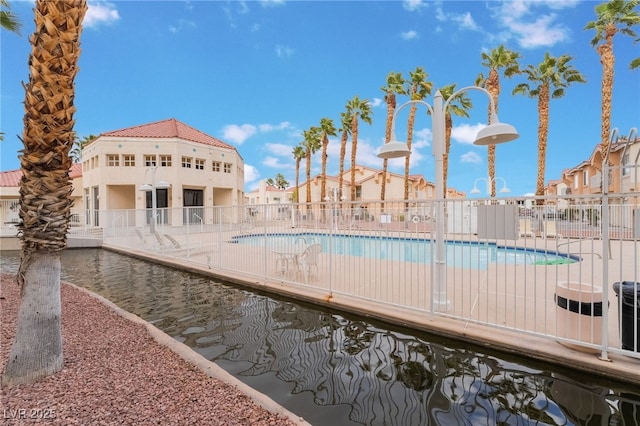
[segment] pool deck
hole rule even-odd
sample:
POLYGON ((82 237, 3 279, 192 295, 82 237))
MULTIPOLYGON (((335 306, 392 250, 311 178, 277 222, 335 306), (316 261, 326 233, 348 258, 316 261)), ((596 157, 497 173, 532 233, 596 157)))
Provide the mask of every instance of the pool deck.
MULTIPOLYGON (((226 244, 219 250, 224 252, 224 269, 218 269, 209 256, 203 255, 198 260, 195 255, 188 260, 139 247, 134 244, 124 244, 105 241, 104 248, 121 252, 199 273, 249 288, 273 293, 365 316, 502 351, 629 383, 640 385, 640 359, 617 352, 607 352, 606 359, 601 359, 601 351, 583 347, 576 348, 541 335, 554 333, 556 310, 550 308, 549 294, 554 294, 557 278, 557 266, 545 267, 543 274, 540 267, 526 266, 515 269, 518 274, 506 273, 499 267, 491 267, 475 276, 464 293, 473 297, 466 297, 454 292, 449 294, 454 301, 452 309, 456 315, 463 313, 472 320, 457 319, 444 313, 430 314, 430 299, 427 293, 414 287, 407 289, 387 289, 382 295, 378 286, 376 297, 386 303, 381 303, 365 297, 368 291, 367 284, 354 283, 354 274, 347 263, 333 262, 330 267, 320 267, 313 278, 313 286, 294 284, 289 277, 278 278, 273 272, 261 274, 236 272, 254 270, 257 259, 264 255, 264 248, 235 244, 226 244), (549 320, 525 333, 511 329, 519 321, 534 321, 543 314, 549 320), (415 310, 402 305, 405 301, 417 299, 424 300, 424 305, 415 310), (529 277, 537 274, 535 283, 543 282, 543 288, 520 288, 524 286, 535 287, 529 277), (498 315, 498 322, 505 327, 482 325, 483 319, 495 322, 498 315), (529 310, 525 316, 514 314, 522 309, 529 310), (332 282, 331 290, 319 283, 332 282), (544 295, 545 301, 539 302, 540 294, 544 295)), ((615 276, 633 276, 636 266, 633 242, 617 241, 612 244, 610 265, 615 265, 615 276)), ((594 282, 602 282, 602 263, 599 243, 578 265, 562 265, 569 280, 579 279, 586 269, 594 282)), ((609 306, 608 338, 610 347, 620 347, 617 298, 610 288, 608 292, 609 306)), ((394 282, 390 272, 397 266, 390 260, 386 268, 377 266, 374 272, 378 283, 394 282)), ((552 240, 540 242, 537 238, 535 248, 555 251, 558 242, 552 240)), ((410 265, 406 275, 425 274, 424 266, 410 265)), ((449 268, 447 274, 449 290, 456 285, 454 268, 449 268)), ((532 244, 528 238, 519 244, 532 244)))

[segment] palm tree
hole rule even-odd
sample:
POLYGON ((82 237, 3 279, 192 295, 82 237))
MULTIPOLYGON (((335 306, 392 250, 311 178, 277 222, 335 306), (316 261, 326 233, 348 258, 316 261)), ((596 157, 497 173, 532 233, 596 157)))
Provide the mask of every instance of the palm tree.
POLYGON ((59 371, 63 365, 63 351, 61 329, 60 275, 60 251, 66 247, 71 214, 71 198, 72 185, 69 174, 72 163, 69 153, 74 141, 74 80, 78 70, 82 21, 87 9, 86 0, 61 0, 57 1, 37 0, 35 7, 35 30, 30 40, 32 50, 29 58, 30 76, 26 86, 24 126, 22 138, 24 148, 20 157, 22 177, 19 186, 20 195, 19 234, 22 240, 21 257, 17 280, 21 288, 21 299, 14 342, 2 378, 3 385, 12 385, 31 382, 59 371))
POLYGON ((78 163, 81 161, 82 157, 81 153, 83 148, 92 141, 98 137, 90 133, 90 136, 85 136, 81 139, 78 139, 76 134, 74 132, 74 143, 70 152, 70 155, 74 163, 78 163))
POLYGON ((336 129, 334 125, 333 120, 326 118, 322 118, 320 122, 320 126, 322 146, 322 161, 321 184, 321 200, 324 200, 326 195, 326 178, 327 156, 327 149, 329 142, 328 136, 336 136, 336 129))
POLYGON ((364 99, 361 101, 357 95, 348 102, 348 107, 352 115, 351 128, 352 143, 351 160, 351 177, 350 181, 351 187, 351 201, 355 201, 356 197, 355 177, 356 175, 356 157, 358 133, 358 119, 359 119, 368 124, 372 123, 371 115, 372 115, 371 107, 368 100, 364 99))
MULTIPOLYGON (((452 121, 452 114, 461 117, 469 117, 469 111, 472 107, 471 99, 464 93, 459 93, 455 98, 450 101, 445 113, 445 148, 443 156, 443 170, 444 196, 446 199, 447 189, 448 163, 451 143, 452 121)), ((453 94, 456 90, 456 84, 452 84, 439 89, 444 101, 447 101, 453 94)))
POLYGON ((313 125, 310 129, 303 132, 304 140, 302 144, 305 150, 306 162, 306 177, 307 181, 306 200, 307 203, 311 203, 311 158, 313 154, 319 150, 321 146, 320 135, 320 128, 313 125))
POLYGON ((0 27, 17 34, 20 34, 21 23, 17 19, 16 15, 10 11, 10 5, 7 0, 0 0, 0 27))
POLYGON ((299 190, 299 176, 300 164, 302 160, 306 157, 306 153, 304 148, 301 144, 293 148, 292 153, 296 163, 296 170, 295 187, 296 185, 295 202, 299 202, 298 198, 299 190))
POLYGON ((344 164, 346 153, 346 146, 349 134, 351 134, 351 130, 352 114, 349 108, 349 103, 347 103, 346 110, 340 114, 341 120, 341 127, 339 131, 341 132, 341 141, 339 165, 339 197, 341 198, 343 194, 344 164))
MULTIPOLYGON (((602 97, 601 114, 601 136, 602 152, 607 152, 608 148, 611 120, 612 95, 614 79, 614 66, 615 58, 613 50, 613 38, 618 32, 633 37, 637 37, 632 27, 640 23, 640 15, 634 10, 640 2, 636 0, 612 0, 599 4, 595 9, 597 18, 586 25, 585 30, 592 29, 596 30, 596 34, 591 43, 596 49, 603 67, 601 90, 602 97)), ((640 59, 636 59, 631 64, 632 69, 640 65, 640 59)))
POLYGON ((564 97, 566 88, 575 83, 586 83, 584 77, 569 63, 573 57, 567 55, 563 55, 557 58, 545 53, 543 61, 536 67, 528 65, 523 71, 530 83, 520 83, 513 89, 513 94, 522 94, 538 100, 538 112, 539 116, 538 133, 538 170, 536 190, 536 196, 544 196, 544 182, 549 114, 549 100, 564 97))
MULTIPOLYGON (((388 84, 380 89, 386 94, 384 98, 387 105, 387 112, 385 138, 385 144, 390 142, 391 138, 392 125, 394 113, 397 105, 396 98, 396 94, 406 94, 405 81, 401 73, 390 72, 387 77, 386 82, 388 84)), ((386 183, 386 178, 388 163, 388 159, 384 158, 383 162, 381 191, 381 200, 385 201, 386 183)))
MULTIPOLYGON (((502 68, 504 77, 508 78, 520 73, 518 61, 521 57, 519 53, 506 49, 503 44, 489 52, 489 54, 482 52, 482 65, 490 69, 486 79, 481 72, 476 79, 476 85, 484 87, 490 94, 493 100, 496 114, 498 113, 498 99, 500 92, 500 81, 499 72, 502 68)), ((488 176, 491 187, 491 197, 496 197, 495 174, 495 145, 488 145, 488 176)), ((488 114, 490 123, 491 117, 491 107, 489 104, 489 110, 488 114)))
MULTIPOLYGON (((431 94, 433 82, 427 81, 428 75, 422 67, 418 67, 412 72, 410 72, 409 88, 408 92, 412 101, 419 100, 423 100, 426 96, 431 94)), ((407 145, 410 152, 411 150, 412 140, 415 120, 415 116, 417 109, 417 103, 411 104, 408 122, 407 145)), ((409 182, 410 160, 410 155, 405 158, 404 183, 404 200, 409 200, 409 182)))

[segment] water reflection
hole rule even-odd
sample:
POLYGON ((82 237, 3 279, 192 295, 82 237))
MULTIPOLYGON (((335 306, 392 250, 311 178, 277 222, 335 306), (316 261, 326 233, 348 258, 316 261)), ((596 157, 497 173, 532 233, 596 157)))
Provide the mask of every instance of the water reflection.
MULTIPOLYGON (((638 391, 620 385, 585 383, 566 373, 533 367, 521 360, 516 362, 407 330, 395 329, 366 320, 235 288, 206 278, 101 250, 67 250, 63 256, 63 274, 65 279, 101 294, 123 308, 140 316, 208 358, 217 362, 232 373, 315 425, 329 424, 398 425, 498 424, 599 425, 611 424, 640 425, 640 396, 638 391)), ((2 272, 17 270, 17 260, 3 254, 2 272)))

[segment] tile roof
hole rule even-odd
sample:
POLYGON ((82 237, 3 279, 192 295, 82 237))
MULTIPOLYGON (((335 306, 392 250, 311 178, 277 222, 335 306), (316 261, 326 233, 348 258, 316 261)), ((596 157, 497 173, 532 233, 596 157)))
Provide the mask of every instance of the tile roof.
POLYGON ((165 120, 136 126, 123 129, 106 132, 99 136, 145 138, 178 138, 208 145, 235 150, 235 147, 232 146, 183 123, 173 118, 165 120))
MULTIPOLYGON (((22 176, 22 171, 19 169, 15 170, 0 172, 0 187, 19 187, 19 182, 22 176)), ((82 165, 78 163, 72 165, 70 172, 70 178, 74 179, 82 176, 82 165)))

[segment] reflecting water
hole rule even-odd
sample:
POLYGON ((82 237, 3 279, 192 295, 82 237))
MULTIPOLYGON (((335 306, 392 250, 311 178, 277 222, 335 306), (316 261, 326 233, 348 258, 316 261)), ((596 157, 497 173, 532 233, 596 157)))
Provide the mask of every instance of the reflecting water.
MULTIPOLYGON (((474 348, 410 330, 391 327, 374 321, 243 290, 206 278, 99 249, 66 250, 63 255, 63 278, 105 296, 123 308, 138 315, 218 364, 237 377, 315 425, 459 425, 526 425, 530 424, 567 425, 640 425, 640 392, 626 385, 596 380, 585 382, 585 377, 557 368, 474 348)), ((17 253, 2 253, 2 272, 14 272, 17 268, 17 253)))

